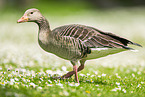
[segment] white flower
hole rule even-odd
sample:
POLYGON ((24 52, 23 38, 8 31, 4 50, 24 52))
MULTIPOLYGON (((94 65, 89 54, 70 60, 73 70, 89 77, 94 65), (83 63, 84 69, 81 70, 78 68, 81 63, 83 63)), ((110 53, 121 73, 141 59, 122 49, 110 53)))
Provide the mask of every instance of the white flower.
POLYGON ((32 83, 29 83, 31 87, 32 85, 34 89, 35 87, 39 85, 35 85, 35 84, 31 82, 32 83))
POLYGON ((135 76, 132 72, 132 76, 135 77, 135 76))
POLYGON ((88 76, 91 74, 87 73, 87 77, 88 76))
POLYGON ((13 75, 9 74, 8 73, 8 77, 11 77, 13 75))
POLYGON ((33 86, 34 85, 36 84, 33 83, 28 83, 33 86))
POLYGON ((79 86, 80 84, 79 83, 75 83, 75 86, 79 86))
POLYGON ((99 73, 96 71, 93 72, 97 75, 99 73))
POLYGON ((79 73, 80 76, 85 77, 85 75, 81 73, 80 75, 79 73))
POLYGON ((114 91, 121 90, 121 87, 119 86, 117 87, 116 87, 110 91, 114 91))
POLYGON ((26 83, 27 83, 26 79, 24 78, 21 79, 26 83))
POLYGON ((93 83, 95 81, 92 80, 89 82, 93 83))
POLYGON ((44 79, 40 78, 41 81, 44 81, 42 80, 44 79))
POLYGON ((141 84, 138 84, 137 87, 138 89, 138 87, 141 88, 141 84))
POLYGON ((28 80, 27 78, 27 82, 30 82, 29 78, 28 80))
POLYGON ((1 71, 1 74, 5 74, 7 73, 3 71, 2 73, 1 71))
POLYGON ((8 68, 7 71, 11 71, 11 68, 8 68))
POLYGON ((55 80, 54 79, 55 83, 59 83, 55 80))
POLYGON ((91 75, 91 77, 94 77, 96 75, 91 75))
POLYGON ((6 83, 7 85, 7 82, 3 81, 5 82, 0 82, 1 85, 5 86, 6 83))
POLYGON ((49 74, 53 74, 53 71, 51 70, 46 70, 46 73, 49 74))
POLYGON ((72 83, 74 82, 67 84, 70 86, 79 86, 81 84, 77 83, 72 83))
POLYGON ((15 72, 19 72, 19 69, 15 69, 15 72))
POLYGON ((121 90, 125 93, 126 93, 126 90, 125 89, 121 90))
POLYGON ((63 65, 61 69, 64 71, 66 71, 68 69, 64 66, 63 65))
POLYGON ((120 75, 119 77, 117 72, 116 74, 115 74, 117 78, 121 78, 120 75))
POLYGON ((42 87, 38 87, 38 89, 42 89, 42 87))
POLYGON ((24 72, 22 73, 26 72, 26 69, 21 69, 21 72, 24 72))
POLYGON ((9 84, 12 85, 15 83, 10 81, 9 84))
POLYGON ((10 82, 15 82, 15 80, 14 79, 10 79, 10 82))
POLYGON ((102 76, 106 76, 107 75, 103 73, 102 76))
POLYGON ((117 91, 116 87, 115 89, 110 90, 112 91, 117 91))
POLYGON ((94 85, 98 87, 100 85, 96 84, 98 85, 94 85))
POLYGON ((119 85, 121 84, 117 82, 116 81, 116 85, 120 86, 119 85))
POLYGON ((64 85, 60 83, 55 84, 62 87, 64 85))
POLYGON ((70 86, 75 86, 71 83, 67 84, 70 86))
POLYGON ((17 81, 19 81, 19 79, 17 78, 14 79, 17 81))
POLYGON ((117 76, 117 78, 122 78, 119 76, 117 76))
POLYGON ((141 82, 141 84, 144 84, 144 82, 141 82))
POLYGON ((50 80, 47 81, 50 83, 52 83, 52 81, 50 80))
POLYGON ((121 86, 117 86, 119 87, 116 89, 121 90, 121 86))
POLYGON ((51 84, 47 84, 47 86, 54 86, 51 84))
POLYGON ((28 85, 24 85, 27 87, 28 89, 28 85))
POLYGON ((118 76, 118 73, 114 74, 117 76, 118 76))

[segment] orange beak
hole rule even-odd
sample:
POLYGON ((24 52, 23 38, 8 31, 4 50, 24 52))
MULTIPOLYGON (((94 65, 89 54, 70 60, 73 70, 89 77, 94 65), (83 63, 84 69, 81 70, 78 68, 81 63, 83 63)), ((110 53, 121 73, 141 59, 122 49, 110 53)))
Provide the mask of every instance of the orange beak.
POLYGON ((28 19, 27 15, 25 15, 21 17, 17 22, 18 23, 27 22, 28 20, 28 19))

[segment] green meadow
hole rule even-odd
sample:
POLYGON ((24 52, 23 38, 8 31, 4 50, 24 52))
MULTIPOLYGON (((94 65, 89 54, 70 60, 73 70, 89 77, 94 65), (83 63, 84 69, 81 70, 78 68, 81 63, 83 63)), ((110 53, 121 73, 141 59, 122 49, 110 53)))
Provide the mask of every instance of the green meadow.
POLYGON ((142 45, 143 47, 130 46, 139 51, 127 51, 117 54, 98 59, 92 60, 87 61, 85 65, 85 69, 78 73, 80 84, 76 83, 73 76, 69 79, 59 80, 61 79, 53 79, 54 76, 61 76, 67 72, 72 70, 72 66, 69 61, 60 58, 50 53, 43 51, 39 46, 37 41, 38 27, 35 23, 25 23, 17 24, 17 20, 22 16, 25 10, 22 12, 18 11, 10 12, 0 12, 0 50, 0 96, 3 97, 66 97, 64 96, 73 97, 131 97, 144 97, 145 95, 145 37, 145 8, 117 8, 119 9, 99 10, 88 10, 90 9, 78 10, 72 9, 72 11, 65 14, 61 12, 57 13, 52 11, 49 12, 50 9, 47 11, 40 10, 44 16, 48 19, 51 29, 62 25, 71 24, 81 24, 91 26, 102 30, 108 32, 112 32, 142 45))

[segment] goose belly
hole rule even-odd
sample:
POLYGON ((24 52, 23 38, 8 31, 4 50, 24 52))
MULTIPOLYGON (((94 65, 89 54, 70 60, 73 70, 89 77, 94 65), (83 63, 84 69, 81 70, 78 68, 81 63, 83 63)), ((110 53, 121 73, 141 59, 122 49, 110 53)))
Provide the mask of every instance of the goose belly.
POLYGON ((59 47, 58 45, 57 50, 53 50, 55 49, 51 50, 51 54, 52 53, 56 55, 61 58, 68 60, 73 60, 80 59, 81 53, 78 49, 71 48, 59 47))
POLYGON ((79 49, 74 47, 70 47, 65 45, 63 46, 59 44, 51 44, 45 45, 40 42, 39 43, 40 47, 47 52, 54 54, 59 57, 67 60, 74 60, 82 58, 81 57, 81 53, 79 49))
POLYGON ((124 51, 128 50, 127 49, 119 48, 91 48, 91 53, 86 55, 88 56, 85 58, 87 60, 99 58, 104 57, 108 55, 114 54, 124 51))

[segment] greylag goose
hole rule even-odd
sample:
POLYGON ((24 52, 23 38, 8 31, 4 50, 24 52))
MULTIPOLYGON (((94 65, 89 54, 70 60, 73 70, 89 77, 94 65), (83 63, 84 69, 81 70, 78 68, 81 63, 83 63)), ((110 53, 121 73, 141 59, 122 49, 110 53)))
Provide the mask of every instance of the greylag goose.
POLYGON ((56 28, 52 30, 51 31, 49 23, 47 20, 40 12, 38 9, 32 8, 33 9, 28 9, 21 18, 17 21, 18 23, 27 22, 34 22, 39 25, 38 40, 39 44, 41 48, 47 52, 52 53, 64 59, 68 60, 72 63, 73 67, 73 71, 71 71, 61 77, 62 78, 68 78, 75 74, 75 80, 79 83, 77 72, 78 72, 84 69, 84 64, 86 60, 94 59, 107 56, 108 55, 117 53, 128 50, 132 50, 132 48, 128 47, 128 44, 137 45, 137 46, 141 46, 141 45, 130 41, 126 39, 111 33, 105 32, 102 31, 92 27, 83 25, 75 24, 61 26, 56 28), (79 61, 80 63, 80 65, 77 69, 77 65, 79 61))

